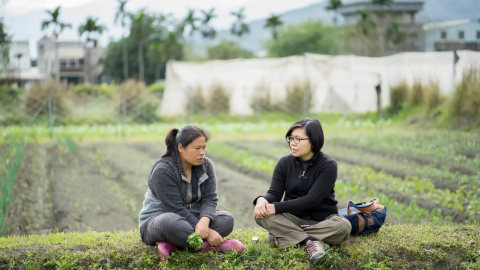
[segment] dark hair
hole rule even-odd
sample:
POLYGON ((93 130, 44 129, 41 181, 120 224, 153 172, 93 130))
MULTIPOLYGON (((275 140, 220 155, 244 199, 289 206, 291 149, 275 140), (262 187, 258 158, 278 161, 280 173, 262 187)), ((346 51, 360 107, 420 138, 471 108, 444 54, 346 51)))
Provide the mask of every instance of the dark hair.
POLYGON ((166 157, 171 155, 177 151, 178 151, 178 144, 181 144, 185 148, 191 143, 198 138, 204 136, 207 142, 210 138, 210 134, 198 127, 189 125, 182 128, 181 130, 174 128, 170 130, 165 139, 165 143, 167 147, 167 152, 161 157, 166 157))
POLYGON ((287 132, 286 137, 290 137, 294 129, 300 128, 304 128, 306 134, 309 138, 311 144, 311 148, 312 152, 317 153, 321 150, 324 144, 324 135, 322 127, 319 121, 316 119, 305 118, 293 124, 287 132))

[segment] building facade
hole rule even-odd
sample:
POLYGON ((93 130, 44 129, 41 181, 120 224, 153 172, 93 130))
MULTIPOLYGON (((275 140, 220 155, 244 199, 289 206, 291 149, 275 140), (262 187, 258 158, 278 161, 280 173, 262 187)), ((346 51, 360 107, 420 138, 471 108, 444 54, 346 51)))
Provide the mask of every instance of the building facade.
POLYGON ((22 87, 28 88, 32 82, 37 81, 44 80, 45 76, 40 73, 37 67, 32 67, 31 62, 29 47, 29 41, 13 41, 8 44, 9 56, 8 61, 1 60, 2 65, 0 65, 0 84, 6 83, 7 84, 11 84, 22 87))
POLYGON ((438 51, 465 50, 480 51, 480 18, 476 19, 468 19, 433 23, 423 24, 424 36, 424 49, 429 52, 438 51))
POLYGON ((100 77, 102 76, 103 70, 99 62, 103 55, 105 49, 98 47, 94 47, 87 44, 79 39, 63 39, 60 37, 56 44, 52 38, 46 36, 37 43, 38 51, 38 65, 41 73, 54 77, 58 68, 60 75, 60 80, 72 84, 89 83, 96 84, 100 82, 100 77), (57 54, 58 63, 55 63, 56 55, 57 54))

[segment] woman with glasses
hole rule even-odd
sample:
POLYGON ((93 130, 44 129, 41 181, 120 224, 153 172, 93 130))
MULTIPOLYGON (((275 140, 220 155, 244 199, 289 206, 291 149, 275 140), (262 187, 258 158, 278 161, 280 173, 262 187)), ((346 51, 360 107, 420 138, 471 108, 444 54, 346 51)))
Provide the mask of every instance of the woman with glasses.
POLYGON ((291 154, 280 159, 275 167, 270 187, 266 194, 258 197, 253 202, 255 206, 254 214, 257 224, 269 231, 269 239, 280 248, 296 245, 304 246, 310 257, 311 262, 316 265, 325 252, 324 243, 338 246, 349 237, 351 230, 351 225, 348 220, 338 214, 337 205, 334 189, 337 176, 337 163, 327 155, 321 152, 324 142, 323 130, 319 121, 315 119, 303 119, 293 124, 286 134, 287 143, 291 150, 291 154))

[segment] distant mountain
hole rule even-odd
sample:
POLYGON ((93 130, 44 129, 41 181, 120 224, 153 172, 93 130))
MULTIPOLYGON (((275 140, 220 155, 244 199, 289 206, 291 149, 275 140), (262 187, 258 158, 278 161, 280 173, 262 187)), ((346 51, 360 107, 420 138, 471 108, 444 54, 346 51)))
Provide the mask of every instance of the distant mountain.
MULTIPOLYGON (((480 18, 480 0, 424 0, 423 10, 416 14, 416 22, 435 22, 462 19, 471 18, 480 18)), ((195 35, 191 41, 197 45, 193 46, 196 53, 201 53, 205 45, 211 45, 219 43, 222 39, 233 40, 239 42, 245 48, 255 53, 262 51, 264 47, 264 43, 271 38, 271 34, 268 29, 264 29, 265 19, 253 21, 249 23, 250 33, 241 40, 236 37, 231 35, 229 30, 220 30, 216 39, 207 43, 201 39, 200 35, 195 35)), ((284 25, 296 24, 310 20, 320 20, 330 24, 333 22, 334 13, 325 11, 326 1, 321 2, 304 8, 293 10, 280 15, 284 25)), ((343 23, 341 15, 339 15, 339 23, 343 23)), ((345 4, 354 0, 343 1, 345 4)))

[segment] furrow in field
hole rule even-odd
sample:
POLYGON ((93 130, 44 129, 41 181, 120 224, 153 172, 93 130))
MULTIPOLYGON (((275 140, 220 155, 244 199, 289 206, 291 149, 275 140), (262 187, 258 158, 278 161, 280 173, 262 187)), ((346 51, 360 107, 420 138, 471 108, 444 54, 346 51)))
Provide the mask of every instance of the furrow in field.
POLYGON ((41 145, 28 144, 25 149, 25 159, 16 186, 14 198, 15 203, 11 210, 10 215, 12 218, 12 226, 9 235, 45 234, 51 232, 55 226, 53 216, 53 206, 51 193, 49 193, 50 180, 48 174, 47 166, 48 158, 48 151, 46 147, 41 145))
POLYGON ((77 147, 77 154, 61 153, 57 147, 50 151, 51 181, 51 190, 53 197, 54 213, 57 231, 79 231, 81 232, 91 230, 98 231, 129 230, 136 227, 134 220, 130 218, 120 205, 118 198, 109 190, 104 181, 92 164, 90 149, 87 148, 77 147))

